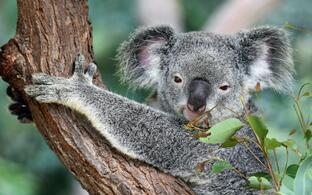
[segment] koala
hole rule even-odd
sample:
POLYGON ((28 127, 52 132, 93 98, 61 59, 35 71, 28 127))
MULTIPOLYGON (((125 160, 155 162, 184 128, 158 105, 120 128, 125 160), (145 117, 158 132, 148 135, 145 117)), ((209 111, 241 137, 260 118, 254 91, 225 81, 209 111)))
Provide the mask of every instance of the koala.
MULTIPOLYGON (((278 91, 285 92, 290 89, 293 82, 292 75, 294 71, 289 43, 287 35, 282 29, 271 27, 261 27, 244 31, 231 35, 221 35, 203 32, 176 33, 168 26, 159 26, 139 29, 125 42, 121 46, 118 53, 120 72, 124 82, 128 82, 134 87, 146 88, 151 87, 157 91, 157 97, 154 103, 156 108, 141 104, 106 90, 99 88, 92 83, 93 76, 96 71, 96 65, 91 63, 84 72, 84 58, 81 54, 76 58, 74 74, 69 78, 51 76, 44 73, 36 73, 32 75, 32 85, 26 86, 25 92, 39 102, 61 104, 85 115, 91 123, 110 143, 115 148, 129 157, 143 161, 171 175, 182 178, 198 194, 258 194, 258 192, 246 187, 247 181, 239 175, 230 170, 215 174, 210 171, 213 160, 217 157, 230 162, 234 167, 247 176, 266 170, 245 147, 239 144, 231 148, 221 148, 216 144, 206 144, 192 137, 190 132, 184 129, 182 125, 206 111, 211 110, 209 120, 213 124, 230 117, 244 114, 244 110, 240 102, 240 97, 244 97, 245 102, 250 102, 251 94, 258 82, 262 88, 272 88, 278 91), (196 172, 196 167, 199 163, 209 160, 202 173, 196 172)), ((238 131, 238 136, 248 136, 253 140, 254 136, 250 128, 246 127, 238 131)), ((263 155, 255 146, 249 145, 260 160, 264 162, 263 155)), ((251 112, 255 112, 254 106, 249 106, 251 112)))
POLYGON ((262 88, 270 87, 278 91, 287 92, 292 88, 293 80, 292 75, 294 71, 289 43, 286 33, 281 29, 270 27, 264 27, 251 30, 247 32, 241 32, 231 36, 218 35, 206 32, 175 33, 169 26, 157 27, 137 30, 129 39, 120 46, 118 54, 120 74, 123 82, 128 83, 135 88, 153 88, 156 92, 150 104, 163 111, 190 121, 204 113, 211 110, 209 122, 213 124, 238 113, 243 115, 243 107, 238 98, 243 97, 250 105, 250 93, 255 90, 255 86, 259 82, 262 88))

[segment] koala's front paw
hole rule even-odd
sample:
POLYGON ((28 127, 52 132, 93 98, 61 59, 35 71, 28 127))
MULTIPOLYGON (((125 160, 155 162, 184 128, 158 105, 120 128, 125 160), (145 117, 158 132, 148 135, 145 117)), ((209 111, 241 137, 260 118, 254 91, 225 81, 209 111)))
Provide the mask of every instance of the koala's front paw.
POLYGON ((80 92, 79 88, 84 85, 88 85, 92 84, 92 79, 97 69, 95 64, 90 64, 85 74, 83 65, 84 63, 84 55, 78 55, 75 61, 75 70, 73 76, 70 78, 56 77, 48 75, 44 73, 37 73, 32 75, 32 80, 34 85, 26 86, 25 91, 29 96, 34 97, 38 101, 44 103, 62 103, 66 101, 70 101, 73 96, 80 92))

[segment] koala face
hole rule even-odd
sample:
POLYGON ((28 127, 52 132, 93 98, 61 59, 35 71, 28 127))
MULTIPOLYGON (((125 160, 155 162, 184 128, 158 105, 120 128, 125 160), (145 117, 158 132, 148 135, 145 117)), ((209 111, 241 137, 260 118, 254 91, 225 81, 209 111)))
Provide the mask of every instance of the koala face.
POLYGON ((212 120, 218 121, 237 113, 243 113, 243 108, 239 97, 243 97, 246 101, 250 98, 250 92, 254 90, 258 81, 262 88, 270 87, 280 91, 288 91, 292 83, 293 64, 291 60, 289 43, 286 33, 281 29, 270 27, 263 27, 231 35, 221 35, 204 32, 174 33, 170 27, 160 26, 140 29, 130 37, 130 41, 124 42, 119 50, 120 70, 123 80, 137 87, 155 87, 158 93, 158 99, 164 110, 191 121, 206 111, 211 110, 212 120))
POLYGON ((232 102, 234 98, 239 98, 240 92, 241 75, 239 70, 232 65, 235 60, 235 52, 229 43, 219 43, 219 37, 208 33, 187 33, 179 36, 180 43, 173 46, 171 52, 165 58, 161 78, 165 78, 158 82, 157 88, 160 100, 166 104, 165 107, 171 109, 167 110, 183 117, 188 120, 192 120, 199 115, 206 111, 211 109, 216 106, 222 106, 232 102), (206 36, 200 36, 204 34, 206 36))

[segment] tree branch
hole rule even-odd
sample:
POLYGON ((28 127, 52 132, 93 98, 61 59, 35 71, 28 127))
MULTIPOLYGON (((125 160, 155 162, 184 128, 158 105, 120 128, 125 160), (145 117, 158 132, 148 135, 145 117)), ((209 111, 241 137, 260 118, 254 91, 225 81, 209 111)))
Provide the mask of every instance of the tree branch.
MULTIPOLYGON (((43 72, 58 76, 68 76, 72 74, 72 63, 77 53, 83 53, 89 62, 93 60, 92 37, 92 30, 88 16, 88 6, 86 0, 58 0, 52 1, 36 0, 18 0, 18 20, 16 36, 3 46, 0 57, 0 74, 4 80, 22 94, 32 112, 34 121, 38 129, 52 149, 67 168, 80 182, 85 189, 91 194, 192 194, 191 190, 181 181, 173 177, 163 173, 143 163, 131 159, 120 154, 109 146, 108 142, 95 131, 84 117, 66 108, 56 105, 39 104, 26 97, 23 89, 25 85, 30 83, 30 75, 35 72, 43 72)), ((98 73, 95 81, 99 86, 104 87, 98 73)))
POLYGON ((240 0, 230 0, 232 1, 227 1, 218 9, 212 15, 206 23, 203 28, 203 30, 211 32, 227 34, 235 33, 242 29, 249 27, 272 11, 276 7, 281 3, 280 0, 264 0, 260 1, 240 0))

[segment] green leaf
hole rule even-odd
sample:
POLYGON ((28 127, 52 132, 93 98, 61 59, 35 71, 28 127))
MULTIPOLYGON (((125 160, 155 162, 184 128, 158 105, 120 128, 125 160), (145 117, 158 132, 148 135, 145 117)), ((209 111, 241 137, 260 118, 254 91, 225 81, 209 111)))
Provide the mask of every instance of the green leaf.
POLYGON ((309 148, 306 153, 307 156, 312 156, 312 148, 309 148))
POLYGON ((310 180, 312 180, 312 167, 310 167, 307 172, 307 174, 310 180))
POLYGON ((282 142, 283 146, 296 151, 297 150, 297 146, 295 141, 290 139, 287 140, 282 142))
POLYGON ((312 162, 312 156, 310 156, 304 160, 300 166, 298 170, 295 178, 294 187, 294 191, 296 195, 311 194, 312 194, 312 184, 311 186, 312 180, 311 176, 312 162))
POLYGON ((282 179, 282 175, 276 171, 274 171, 274 176, 277 181, 280 181, 282 179))
POLYGON ((305 96, 306 97, 310 96, 310 92, 306 92, 301 96, 304 97, 305 96))
POLYGON ((212 166, 212 172, 214 173, 218 173, 222 172, 226 170, 229 170, 234 168, 230 163, 223 160, 219 160, 215 162, 212 166))
POLYGON ((312 135, 312 133, 310 129, 307 129, 305 133, 304 137, 307 141, 307 142, 311 139, 312 135))
POLYGON ((239 143, 236 137, 234 136, 230 138, 221 145, 221 148, 227 148, 232 147, 239 143))
POLYGON ((256 134, 258 138, 261 142, 263 145, 265 139, 268 132, 268 130, 263 120, 263 119, 260 118, 256 116, 252 115, 247 115, 247 117, 246 118, 250 126, 254 131, 256 134))
POLYGON ((294 178, 296 177, 296 174, 298 170, 299 166, 298 164, 293 164, 291 165, 290 165, 287 167, 286 174, 291 177, 294 178))
POLYGON ((244 126, 244 124, 239 120, 235 118, 230 118, 216 124, 207 131, 208 132, 211 134, 209 136, 204 138, 200 138, 199 140, 206 143, 215 144, 221 144, 225 142, 231 138, 236 132, 244 126))
POLYGON ((248 178, 249 183, 249 187, 254 189, 263 190, 267 190, 272 188, 271 184, 266 178, 262 177, 261 177, 252 176, 248 178))
POLYGON ((265 138, 264 141, 264 145, 267 150, 272 150, 274 149, 282 146, 282 143, 278 141, 274 138, 265 138))
POLYGON ((294 195, 294 178, 290 177, 287 175, 285 175, 283 181, 280 192, 282 193, 280 194, 294 195))
POLYGON ((296 129, 292 129, 289 133, 289 136, 291 136, 295 134, 296 133, 296 129))
POLYGON ((251 176, 259 177, 263 177, 270 181, 272 180, 272 179, 271 175, 265 172, 258 172, 254 174, 251 176))

